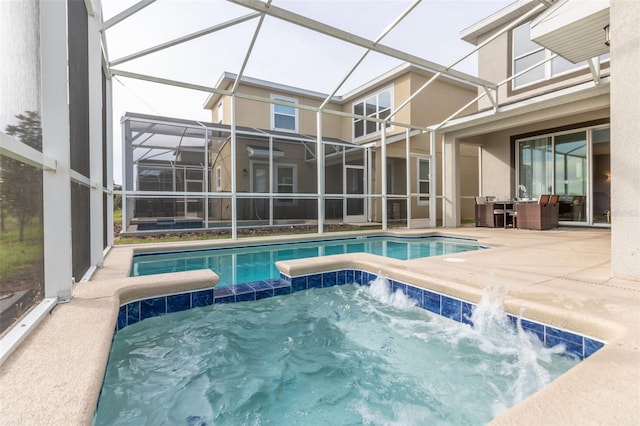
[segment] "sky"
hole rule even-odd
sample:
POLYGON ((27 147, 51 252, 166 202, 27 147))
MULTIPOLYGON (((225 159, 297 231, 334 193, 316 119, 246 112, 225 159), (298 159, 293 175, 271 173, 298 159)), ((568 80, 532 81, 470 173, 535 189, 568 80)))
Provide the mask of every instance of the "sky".
MULTIPOLYGON (((364 49, 267 16, 264 20, 243 75, 325 93, 332 93, 362 54, 364 49)), ((513 2, 501 0, 422 0, 380 43, 443 65, 448 66, 472 50, 473 46, 459 39, 459 32, 513 2)), ((117 69, 213 87, 224 71, 239 73, 259 20, 257 18, 173 47, 113 67, 117 69)), ((144 49, 253 12, 243 7, 221 0, 159 0, 106 31, 109 60, 113 61, 144 49)), ((121 184, 121 137, 120 118, 126 111, 195 120, 211 121, 210 111, 203 109, 206 93, 124 78, 116 77, 113 82, 114 152, 114 182, 121 184)), ((373 41, 415 1, 404 0, 273 0, 272 5, 297 13, 373 41)), ((401 61, 372 52, 338 91, 339 96, 400 65, 401 61)), ((103 0, 102 4, 105 21, 134 4, 138 0, 103 0)), ((475 54, 456 66, 457 70, 476 75, 477 63, 475 54)))

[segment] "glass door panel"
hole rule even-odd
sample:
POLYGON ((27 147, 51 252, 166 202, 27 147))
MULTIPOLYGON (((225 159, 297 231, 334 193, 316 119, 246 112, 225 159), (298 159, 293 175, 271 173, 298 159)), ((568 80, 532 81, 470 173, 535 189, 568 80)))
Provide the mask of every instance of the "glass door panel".
MULTIPOLYGON (((253 163, 251 184, 250 191, 256 193, 269 193, 269 164, 263 163, 253 163)), ((268 199, 266 198, 256 198, 252 200, 253 206, 253 210, 251 213, 250 217, 257 218, 269 218, 270 216, 268 199)))
POLYGON ((586 130, 574 133, 559 135, 555 137, 555 193, 560 195, 559 220, 566 221, 586 222, 586 212, 587 178, 588 169, 587 164, 587 149, 586 130))
POLYGON ((345 222, 361 222, 365 221, 365 201, 364 197, 356 198, 349 197, 349 195, 365 195, 364 167, 345 165, 345 172, 346 176, 345 183, 346 185, 345 192, 347 196, 346 201, 346 209, 345 222))
POLYGON ((518 183, 519 185, 518 198, 536 198, 542 194, 551 194, 553 181, 552 176, 553 166, 552 145, 550 136, 542 138, 520 141, 518 149, 519 156, 518 161, 519 178, 518 183))
POLYGON ((610 155, 610 128, 592 129, 592 203, 591 203, 593 223, 609 224, 611 219, 611 207, 610 203, 611 197, 611 178, 610 155))

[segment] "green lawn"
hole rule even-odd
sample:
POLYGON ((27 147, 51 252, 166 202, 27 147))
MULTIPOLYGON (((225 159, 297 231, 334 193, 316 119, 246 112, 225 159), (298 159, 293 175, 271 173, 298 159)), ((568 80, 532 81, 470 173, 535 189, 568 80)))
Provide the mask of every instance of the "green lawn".
POLYGON ((34 220, 24 229, 24 239, 22 242, 18 241, 19 232, 17 221, 12 217, 5 217, 5 230, 0 233, 0 282, 4 282, 17 275, 21 275, 25 268, 30 268, 41 263, 43 258, 43 231, 41 225, 34 220))

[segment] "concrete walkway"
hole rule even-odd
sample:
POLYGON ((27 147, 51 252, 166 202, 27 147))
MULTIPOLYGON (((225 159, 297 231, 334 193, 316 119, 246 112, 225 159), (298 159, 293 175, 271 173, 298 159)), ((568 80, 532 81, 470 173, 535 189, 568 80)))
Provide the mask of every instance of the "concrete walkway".
MULTIPOLYGON (((640 282, 610 277, 610 231, 594 229, 562 229, 542 232, 506 229, 456 228, 437 231, 444 234, 476 238, 493 249, 401 262, 387 262, 385 273, 414 277, 420 284, 454 296, 462 294, 475 303, 486 286, 501 287, 508 293, 504 303, 505 310, 516 314, 524 308, 526 317, 597 338, 608 343, 605 347, 551 384, 493 421, 494 425, 640 425, 640 282), (452 256, 462 261, 451 262, 452 256)), ((59 305, 22 344, 0 368, 0 425, 82 425, 91 423, 99 393, 113 333, 118 308, 121 303, 141 297, 208 286, 217 279, 211 271, 198 271, 147 277, 127 278, 133 247, 115 247, 107 256, 104 266, 90 282, 77 284, 71 303, 59 305)), ((229 243, 217 241, 187 243, 191 247, 229 243)), ((167 245, 145 247, 145 249, 167 249, 167 245)), ((238 242, 245 245, 258 239, 243 240, 238 242)), ((186 246, 180 243, 168 245, 173 248, 186 246)), ((306 261, 305 268, 313 267, 314 262, 306 261)), ((287 267, 295 268, 296 262, 292 261, 287 267)), ((402 231, 413 235, 418 231, 402 231)), ((362 265, 370 263, 363 257, 362 265)))

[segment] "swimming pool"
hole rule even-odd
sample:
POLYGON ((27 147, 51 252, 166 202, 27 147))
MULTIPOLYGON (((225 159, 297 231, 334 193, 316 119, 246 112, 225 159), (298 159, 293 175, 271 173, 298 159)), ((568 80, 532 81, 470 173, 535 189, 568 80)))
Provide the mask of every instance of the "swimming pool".
POLYGON ((415 306, 415 300, 400 292, 391 293, 387 280, 378 278, 369 285, 348 285, 301 291, 285 297, 274 297, 250 303, 220 304, 145 320, 125 328, 116 333, 94 424, 186 424, 190 425, 285 424, 483 424, 547 384, 578 363, 578 358, 564 355, 562 347, 544 347, 535 334, 513 326, 513 319, 502 312, 500 297, 491 292, 476 306, 468 319, 474 326, 446 321, 415 306))
POLYGON ((134 255, 130 276, 137 276, 202 269, 211 269, 221 277, 217 287, 279 278, 279 272, 275 265, 277 261, 350 253, 368 253, 403 260, 457 253, 483 248, 473 240, 449 237, 432 237, 365 236, 361 237, 328 239, 289 243, 265 244, 231 248, 221 248, 159 253, 138 253, 134 255))

